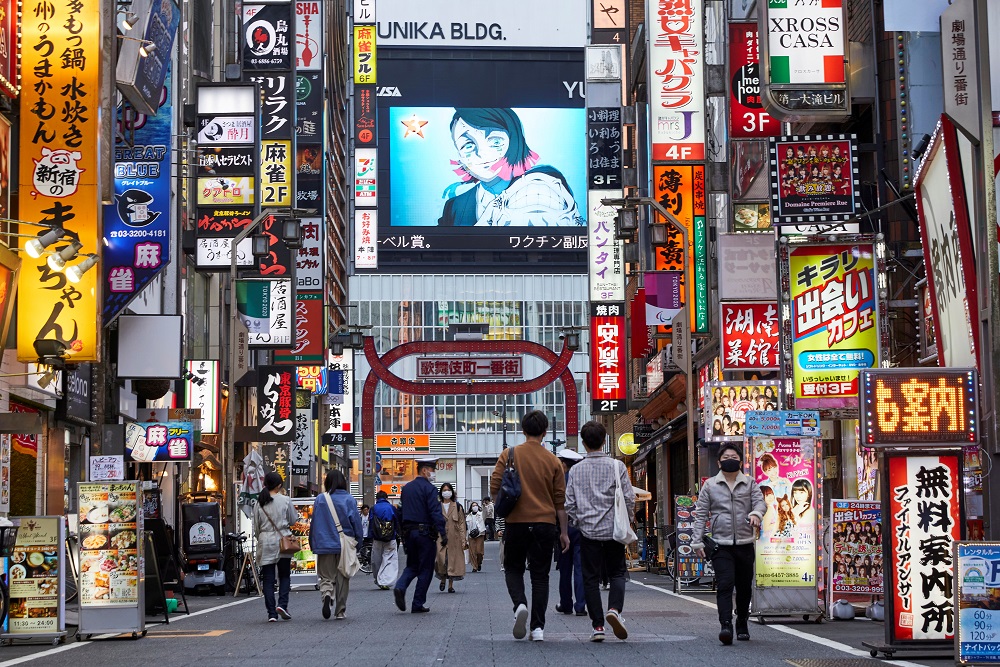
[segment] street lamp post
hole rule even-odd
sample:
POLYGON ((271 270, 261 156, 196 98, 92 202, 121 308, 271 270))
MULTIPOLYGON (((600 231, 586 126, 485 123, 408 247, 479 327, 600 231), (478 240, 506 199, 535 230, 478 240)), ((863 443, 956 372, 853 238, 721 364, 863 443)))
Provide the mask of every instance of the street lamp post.
POLYGON ((565 445, 567 441, 558 439, 558 427, 557 418, 553 414, 552 427, 553 431, 552 438, 550 441, 550 446, 551 444, 553 455, 557 452, 559 445, 565 445))
POLYGON ((502 439, 502 449, 508 449, 507 434, 507 401, 505 395, 502 400, 502 412, 493 411, 493 416, 501 416, 503 432, 502 439))

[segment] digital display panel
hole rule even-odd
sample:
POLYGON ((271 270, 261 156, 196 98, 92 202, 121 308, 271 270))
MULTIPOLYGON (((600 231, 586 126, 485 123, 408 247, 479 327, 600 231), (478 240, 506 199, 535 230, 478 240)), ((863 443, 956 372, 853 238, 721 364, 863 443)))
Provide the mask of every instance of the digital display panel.
POLYGON ((969 445, 979 442, 978 409, 978 376, 976 371, 971 369, 891 370, 863 371, 861 377, 862 386, 861 411, 862 442, 867 446, 889 446, 913 444, 942 444, 969 445))

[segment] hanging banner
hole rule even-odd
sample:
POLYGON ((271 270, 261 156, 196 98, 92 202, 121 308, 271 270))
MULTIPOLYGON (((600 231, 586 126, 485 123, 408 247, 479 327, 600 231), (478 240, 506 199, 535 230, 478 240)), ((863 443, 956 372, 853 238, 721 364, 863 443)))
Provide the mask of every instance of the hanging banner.
POLYGON ((877 367, 880 359, 881 316, 885 304, 878 294, 874 246, 869 242, 853 244, 805 244, 782 247, 781 270, 789 286, 790 341, 784 341, 783 349, 791 349, 791 362, 785 364, 784 375, 792 379, 793 391, 788 397, 790 406, 798 409, 857 408, 859 391, 858 372, 863 369, 877 367))
POLYGON ((377 222, 377 209, 355 209, 355 228, 354 232, 355 254, 355 267, 361 269, 378 269, 377 222))
POLYGON ((376 27, 369 25, 355 25, 353 29, 353 78, 355 84, 376 84, 376 27))
POLYGON ((734 138, 761 138, 781 135, 782 123, 770 115, 764 108, 761 96, 760 47, 758 28, 757 23, 731 23, 729 27, 730 127, 730 136, 734 138))
POLYGON ((277 279, 242 279, 237 281, 236 291, 238 317, 248 329, 248 343, 250 347, 288 347, 293 344, 294 332, 293 304, 295 291, 292 287, 290 277, 277 279))
POLYGON ((591 382, 592 412, 615 413, 626 411, 627 386, 627 361, 625 319, 625 304, 620 302, 606 303, 595 303, 591 302, 591 382))
POLYGON ((762 523, 756 549, 756 584, 757 588, 776 587, 811 587, 816 585, 817 551, 817 520, 816 507, 820 500, 816 492, 815 460, 816 454, 816 440, 809 438, 773 438, 765 436, 755 436, 752 441, 754 457, 754 477, 761 489, 767 508, 762 523))
POLYGON ((703 25, 704 3, 700 0, 677 2, 670 0, 646 0, 649 38, 648 51, 651 143, 653 160, 702 160, 706 158, 705 142, 705 101, 703 25))
POLYGON ((861 210, 857 139, 855 135, 826 135, 811 137, 791 136, 770 139, 771 181, 771 221, 775 225, 839 221, 850 220, 861 210))
POLYGON ((313 443, 313 422, 311 418, 311 407, 295 409, 295 437, 290 447, 290 472, 294 475, 309 475, 310 465, 312 461, 313 443))
POLYGON ((188 409, 197 409, 201 411, 201 433, 206 434, 215 434, 219 432, 219 370, 220 362, 216 360, 188 360, 186 364, 187 372, 191 375, 185 379, 185 398, 184 407, 188 409))
POLYGON ((644 282, 646 293, 646 321, 649 326, 669 326, 675 316, 680 310, 682 306, 681 286, 683 279, 683 271, 644 272, 644 282))
POLYGON ((292 68, 291 31, 291 5, 286 4, 243 4, 243 50, 242 65, 245 70, 288 70, 292 68))
MULTIPOLYGON (((708 235, 706 213, 705 168, 701 165, 654 166, 654 196, 661 205, 676 218, 687 230, 688 247, 684 250, 682 234, 673 225, 658 219, 660 223, 667 224, 667 245, 654 248, 656 271, 684 271, 684 279, 692 305, 688 305, 692 333, 709 333, 708 260, 708 235)), ((669 332, 669 327, 661 327, 661 333, 669 332)))
POLYGON ((712 381, 705 384, 705 396, 706 408, 703 412, 705 423, 705 440, 719 442, 727 441, 743 442, 746 431, 746 415, 751 411, 761 411, 776 412, 779 408, 779 383, 775 381, 745 382, 722 382, 712 381))
POLYGON ((838 500, 832 500, 831 532, 833 558, 827 567, 830 574, 830 590, 833 595, 848 594, 884 595, 883 576, 882 525, 881 501, 838 500))
POLYGON ((622 195, 622 190, 589 190, 588 194, 589 216, 588 220, 589 234, 590 301, 625 301, 625 269, 623 253, 623 242, 615 237, 615 223, 616 209, 600 204, 603 199, 611 198, 620 199, 622 195))
POLYGON ((965 542, 956 544, 956 572, 957 584, 956 601, 959 610, 956 633, 956 663, 961 664, 980 664, 1000 662, 1000 607, 997 603, 1000 598, 1000 543, 965 542))
POLYGON ((724 370, 778 370, 780 366, 780 335, 776 302, 721 302, 720 337, 721 358, 724 370))
POLYGON ((322 71, 323 41, 323 26, 322 3, 316 0, 295 1, 296 34, 295 39, 295 68, 297 72, 322 71))
POLYGON ((297 389, 308 391, 313 395, 325 395, 329 389, 329 372, 326 366, 298 366, 296 369, 296 385, 297 389))
POLYGON ((103 325, 107 326, 170 261, 170 229, 171 223, 170 202, 172 107, 169 65, 168 72, 159 99, 159 110, 155 116, 134 113, 119 119, 135 133, 132 145, 127 145, 122 134, 116 139, 114 177, 115 204, 104 207, 104 246, 101 267, 104 277, 103 325))
POLYGON ((629 304, 630 312, 630 355, 632 359, 644 359, 653 349, 653 342, 650 337, 646 317, 646 291, 644 287, 640 287, 629 304))
MULTIPOLYGON (((100 193, 99 134, 100 124, 96 101, 101 97, 101 2, 86 0, 65 5, 46 4, 43 11, 25 12, 21 25, 22 43, 31 46, 21 52, 22 88, 19 154, 20 173, 19 218, 46 226, 67 229, 77 234, 82 245, 80 252, 101 254, 100 193)), ((41 339, 57 340, 65 345, 70 363, 97 361, 100 317, 100 269, 86 271, 79 282, 70 282, 66 272, 54 272, 47 265, 47 253, 36 259, 22 252, 17 311, 17 349, 19 361, 37 361, 34 341, 41 339)), ((47 251, 61 250, 70 244, 65 239, 50 246, 47 251)), ((21 238, 21 249, 29 239, 21 238)))
POLYGON ((310 363, 323 362, 325 357, 324 333, 324 315, 323 294, 319 292, 296 292, 295 335, 294 344, 289 351, 275 351, 274 356, 274 363, 279 364, 291 363, 297 366, 310 363))
POLYGON ((256 424, 259 442, 292 442, 295 438, 294 371, 291 367, 269 366, 258 367, 257 406, 256 424))
POLYGON ((883 514, 887 519, 883 527, 882 543, 887 557, 885 589, 893 593, 886 598, 885 622, 887 642, 944 642, 954 639, 954 544, 961 539, 962 513, 961 504, 962 452, 898 454, 887 452, 883 458, 886 463, 883 514))

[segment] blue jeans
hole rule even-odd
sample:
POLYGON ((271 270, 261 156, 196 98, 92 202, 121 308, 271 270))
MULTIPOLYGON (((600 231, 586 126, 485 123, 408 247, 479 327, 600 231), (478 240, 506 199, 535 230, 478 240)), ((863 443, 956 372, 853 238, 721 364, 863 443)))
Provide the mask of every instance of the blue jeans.
POLYGON ((433 578, 436 555, 437 551, 436 540, 426 535, 420 535, 419 530, 413 528, 405 537, 405 543, 407 560, 405 569, 396 583, 394 588, 405 591, 415 577, 417 580, 411 609, 425 606, 428 589, 433 578))
POLYGON ((560 573, 559 585, 560 597, 560 607, 564 612, 572 609, 579 613, 585 611, 585 596, 581 563, 580 540, 580 532, 571 527, 569 531, 570 541, 570 549, 564 553, 557 550, 558 559, 557 568, 560 573), (575 597, 576 605, 572 604, 575 597))
POLYGON ((287 610, 289 601, 291 560, 288 556, 279 559, 276 564, 261 565, 262 584, 266 607, 269 618, 277 618, 276 606, 287 610), (279 587, 277 605, 275 599, 274 586, 276 574, 279 587))

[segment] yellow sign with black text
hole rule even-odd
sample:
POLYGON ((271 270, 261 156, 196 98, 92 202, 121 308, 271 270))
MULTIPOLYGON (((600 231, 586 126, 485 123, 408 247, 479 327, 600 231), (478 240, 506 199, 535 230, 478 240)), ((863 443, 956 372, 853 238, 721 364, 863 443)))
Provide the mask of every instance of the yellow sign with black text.
POLYGON ((376 84, 376 27, 372 25, 355 25, 353 33, 354 40, 353 47, 354 79, 355 84, 376 84))
POLYGON ((259 190, 261 194, 261 207, 291 207, 293 203, 293 193, 292 146, 291 141, 268 140, 261 142, 261 165, 259 190))

